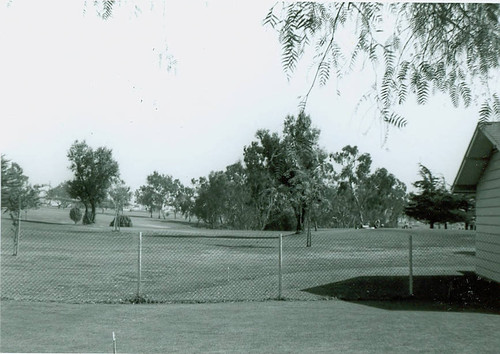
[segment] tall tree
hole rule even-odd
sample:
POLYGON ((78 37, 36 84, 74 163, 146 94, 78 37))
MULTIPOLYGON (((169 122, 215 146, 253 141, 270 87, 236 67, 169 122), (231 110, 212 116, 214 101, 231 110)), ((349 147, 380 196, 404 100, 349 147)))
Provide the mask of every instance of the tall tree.
POLYGON ((399 218, 403 213, 406 202, 406 185, 389 172, 384 168, 380 168, 368 177, 364 188, 366 208, 366 214, 372 225, 383 225, 387 227, 396 227, 399 218))
POLYGON ((132 195, 129 185, 128 187, 123 180, 117 179, 112 185, 109 192, 109 196, 115 208, 119 211, 123 211, 124 206, 125 206, 130 202, 132 195))
POLYGON ((371 62, 375 76, 373 90, 363 97, 376 104, 376 112, 383 121, 399 127, 406 125, 408 121, 395 110, 397 106, 404 103, 409 95, 414 94, 418 104, 425 104, 433 92, 439 91, 449 95, 454 106, 458 106, 461 101, 466 107, 478 97, 482 102, 479 114, 482 122, 495 117, 500 119, 500 101, 498 93, 497 77, 491 74, 497 72, 500 67, 500 3, 422 3, 418 2, 385 4, 381 3, 354 3, 292 2, 273 5, 263 22, 277 30, 282 48, 282 65, 289 78, 294 71, 302 55, 310 45, 315 48, 315 75, 310 88, 301 101, 303 109, 312 90, 316 84, 325 85, 333 75, 339 80, 359 66, 360 59, 371 62), (345 36, 352 45, 345 45, 345 36))
POLYGON ((5 208, 5 212, 9 212, 12 220, 16 224, 21 211, 24 210, 26 214, 29 209, 38 207, 40 204, 40 186, 36 185, 30 185, 28 176, 25 176, 23 170, 19 164, 10 161, 3 155, 1 155, 1 207, 5 208))
POLYGON ((339 191, 342 193, 347 193, 346 198, 352 198, 358 218, 358 223, 365 224, 365 201, 363 197, 362 188, 369 176, 372 160, 370 155, 366 153, 360 154, 357 146, 346 145, 341 151, 331 155, 331 157, 335 162, 341 166, 341 171, 335 176, 339 184, 339 191))
POLYGON ((173 206, 179 185, 180 181, 176 180, 176 181, 169 175, 161 174, 155 170, 154 172, 146 177, 146 185, 140 187, 136 194, 137 202, 148 207, 152 216, 153 209, 154 210, 158 211, 158 218, 161 218, 161 213, 166 206, 173 206))
POLYGON ((244 161, 251 202, 254 208, 257 222, 257 228, 264 230, 271 220, 273 213, 278 206, 280 199, 278 193, 279 182, 276 177, 278 173, 276 168, 277 162, 280 157, 281 142, 279 136, 275 133, 271 134, 268 130, 258 130, 256 134, 257 141, 253 141, 250 145, 244 147, 244 161))
POLYGON ((227 179, 223 171, 211 171, 207 179, 206 177, 201 177, 197 180, 195 185, 196 193, 195 204, 193 209, 194 213, 199 220, 202 220, 212 228, 215 228, 217 224, 222 225, 225 223, 225 210, 227 202, 227 179))
POLYGON ((454 195, 446 189, 446 185, 444 179, 436 176, 424 165, 420 164, 420 169, 419 173, 422 178, 412 184, 419 190, 419 193, 410 193, 408 204, 405 209, 405 214, 417 220, 429 223, 431 230, 436 223, 445 223, 445 228, 447 222, 466 221, 466 212, 462 209, 463 197, 454 195))
POLYGON ((150 217, 152 218, 156 207, 155 192, 152 186, 148 185, 144 185, 139 187, 140 188, 135 191, 135 195, 136 201, 137 203, 146 207, 146 208, 150 213, 150 217))
POLYGON ((68 182, 67 186, 67 190, 70 197, 75 198, 81 201, 85 208, 83 223, 89 224, 95 222, 96 210, 96 206, 100 203, 105 200, 109 189, 114 179, 119 177, 119 168, 118 163, 112 158, 112 150, 105 147, 100 147, 95 150, 88 146, 85 141, 79 142, 77 139, 71 147, 67 155, 70 162, 70 168, 74 174, 74 179, 68 182))
POLYGON ((179 179, 175 179, 172 183, 172 188, 171 195, 168 202, 168 205, 172 207, 174 214, 174 219, 178 218, 177 217, 177 213, 182 212, 182 210, 181 205, 184 199, 183 198, 184 185, 181 183, 179 179))
MULTIPOLYGON (((195 189, 191 187, 186 186, 182 186, 177 198, 179 205, 181 214, 190 222, 193 215, 194 217, 195 194, 195 189)), ((192 180, 193 185, 196 183, 192 180)))
MULTIPOLYGON (((285 149, 285 170, 283 175, 284 185, 288 190, 290 194, 290 200, 295 211, 297 222, 297 232, 304 232, 304 225, 307 221, 307 226, 310 227, 310 212, 314 205, 318 203, 320 199, 320 192, 324 183, 325 173, 328 169, 327 158, 328 155, 320 148, 319 143, 320 130, 312 126, 311 118, 302 111, 297 117, 289 116, 284 120, 283 141, 285 149)), ((309 229, 307 234, 310 235, 309 229)))
POLYGON ((248 182, 248 174, 240 160, 237 163, 227 166, 224 173, 227 180, 226 200, 225 211, 227 224, 238 229, 249 229, 258 227, 255 222, 256 217, 255 208, 252 207, 251 199, 251 191, 248 182))
POLYGON ((283 132, 281 137, 276 133, 271 134, 268 130, 259 130, 256 135, 258 141, 254 142, 244 150, 244 159, 248 175, 251 199, 256 208, 260 227, 264 229, 270 221, 273 211, 292 207, 295 218, 295 226, 298 233, 304 231, 304 225, 308 218, 308 213, 319 200, 319 194, 323 184, 324 173, 328 166, 326 159, 327 155, 319 146, 319 139, 320 131, 312 126, 311 118, 303 112, 296 117, 290 115, 285 118, 283 132), (284 206, 285 201, 288 206, 284 206))

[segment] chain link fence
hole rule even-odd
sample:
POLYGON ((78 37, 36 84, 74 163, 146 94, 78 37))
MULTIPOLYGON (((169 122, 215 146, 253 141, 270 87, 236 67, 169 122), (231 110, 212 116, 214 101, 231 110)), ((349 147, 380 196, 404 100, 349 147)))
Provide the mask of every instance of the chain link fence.
POLYGON ((376 293, 378 297, 405 297, 412 292, 412 283, 422 277, 443 276, 457 276, 464 272, 474 271, 474 232, 460 230, 417 230, 383 229, 365 230, 337 229, 312 231, 312 247, 306 247, 306 235, 283 233, 280 245, 280 232, 271 232, 192 229, 170 230, 122 230, 114 233, 110 228, 23 222, 19 239, 17 256, 13 256, 15 230, 7 222, 3 222, 1 240, 1 295, 3 299, 68 302, 74 303, 167 302, 253 301, 273 299, 311 300, 329 298, 368 298, 376 293))

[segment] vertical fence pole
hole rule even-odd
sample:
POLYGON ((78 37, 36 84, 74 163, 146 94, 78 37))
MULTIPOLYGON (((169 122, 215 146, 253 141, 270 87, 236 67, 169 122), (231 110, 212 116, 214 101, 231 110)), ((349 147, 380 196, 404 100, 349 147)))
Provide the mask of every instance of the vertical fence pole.
POLYGON ((412 236, 410 233, 409 238, 409 295, 412 296, 413 296, 413 249, 412 240, 412 236))
POLYGON ((114 230, 112 231, 118 231, 118 208, 115 203, 115 213, 114 226, 114 230))
POLYGON ((142 265, 142 232, 139 233, 138 253, 138 266, 137 285, 137 298, 141 297, 140 296, 141 279, 142 265))
POLYGON ((279 277, 278 286, 279 290, 278 299, 281 300, 282 298, 282 234, 280 234, 279 237, 279 277))
POLYGON ((17 256, 19 248, 20 235, 21 231, 21 199, 19 196, 19 209, 17 219, 17 227, 15 233, 14 243, 14 247, 13 256, 17 256))

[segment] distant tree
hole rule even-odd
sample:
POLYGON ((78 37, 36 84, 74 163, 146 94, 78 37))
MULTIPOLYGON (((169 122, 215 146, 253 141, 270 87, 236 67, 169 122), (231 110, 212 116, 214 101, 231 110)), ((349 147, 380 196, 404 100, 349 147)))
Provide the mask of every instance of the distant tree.
POLYGON ((461 208, 462 201, 463 197, 454 195, 446 189, 446 185, 444 179, 436 176, 426 167, 420 163, 420 169, 419 173, 422 179, 413 183, 414 186, 419 189, 419 193, 410 193, 408 204, 405 209, 405 214, 413 218, 430 224, 431 230, 436 223, 445 223, 445 228, 447 222, 454 222, 465 221, 466 214, 461 208))
POLYGON ((172 207, 174 214, 174 219, 178 218, 177 217, 177 214, 181 212, 182 214, 182 209, 181 205, 184 199, 183 198, 184 185, 181 183, 179 179, 175 179, 172 183, 172 186, 169 200, 167 202, 170 207, 172 207))
POLYGON ((156 202, 154 196, 154 191, 152 187, 147 185, 143 185, 136 190, 135 193, 136 202, 141 205, 145 206, 146 208, 150 213, 150 216, 152 219, 153 215, 154 210, 155 212, 156 202))
POLYGON ((109 197, 113 204, 115 209, 119 211, 123 211, 124 206, 125 206, 130 202, 132 195, 131 190, 130 192, 130 187, 126 185, 124 181, 117 179, 112 185, 109 192, 109 197))
POLYGON ((344 194, 344 198, 352 199, 354 209, 357 215, 358 221, 357 223, 365 224, 365 209, 366 205, 364 200, 363 187, 366 183, 370 173, 372 160, 370 155, 366 153, 360 154, 357 146, 346 145, 341 151, 331 155, 331 157, 335 162, 341 166, 341 171, 336 174, 336 179, 339 184, 339 193, 344 194))
POLYGON ((225 174, 227 186, 226 189, 226 201, 224 211, 226 223, 233 228, 242 229, 251 229, 257 227, 255 220, 256 219, 255 210, 251 204, 250 188, 248 184, 248 175, 241 161, 238 162, 226 167, 225 174))
POLYGON ((172 176, 163 174, 155 171, 152 174, 148 175, 146 179, 147 183, 139 188, 136 192, 136 201, 140 204, 145 206, 149 209, 151 216, 154 210, 158 211, 158 218, 161 218, 161 213, 164 207, 172 205, 174 202, 175 198, 180 182, 175 182, 172 176))
POLYGON ((321 193, 325 182, 326 174, 332 169, 327 160, 328 155, 319 145, 320 130, 313 127, 311 118, 302 111, 297 117, 289 116, 285 119, 283 134, 283 139, 288 170, 284 171, 288 180, 284 185, 288 190, 290 194, 290 199, 297 218, 297 232, 302 232, 307 230, 307 246, 311 246, 311 216, 312 212, 319 203, 321 199, 321 193))
POLYGON ((172 177, 164 174, 160 174, 155 170, 152 175, 147 176, 147 181, 148 185, 152 187, 153 191, 153 197, 155 204, 155 206, 158 211, 158 218, 162 217, 161 216, 161 212, 167 203, 170 193, 172 182, 172 177))
POLYGON ((297 233, 304 232, 304 225, 310 221, 311 214, 320 200, 320 194, 323 189, 325 173, 331 167, 327 162, 327 154, 318 146, 320 131, 312 126, 311 118, 303 112, 296 117, 290 115, 285 118, 282 136, 265 130, 259 130, 256 135, 257 139, 244 149, 244 159, 251 202, 255 207, 259 228, 267 228, 269 224, 290 226, 291 222, 285 220, 290 214, 287 209, 292 208, 295 218, 293 222, 297 233))
POLYGON ((74 207, 70 209, 70 211, 69 215, 71 220, 76 224, 82 219, 83 214, 79 207, 74 207))
POLYGON ((115 210, 115 216, 114 221, 117 221, 114 225, 116 231, 121 224, 122 224, 121 220, 120 212, 123 212, 124 207, 129 203, 132 196, 130 189, 123 180, 116 179, 113 183, 110 189, 109 194, 109 199, 112 205, 115 210))
MULTIPOLYGON (((182 187, 179 194, 177 200, 179 204, 181 214, 190 222, 193 215, 194 217, 195 194, 195 189, 191 187, 183 186, 182 187)), ((192 183, 195 184, 195 182, 193 179, 192 183)))
POLYGON ((21 211, 25 210, 25 217, 27 216, 27 212, 29 209, 36 208, 40 205, 40 186, 36 185, 32 186, 29 182, 29 178, 23 174, 23 170, 18 163, 8 161, 3 154, 1 157, 1 207, 6 209, 4 212, 9 212, 14 224, 16 225, 21 211))
POLYGON ((273 216, 277 211, 280 198, 278 189, 279 185, 277 162, 281 157, 281 143, 280 138, 276 132, 272 134, 267 130, 258 130, 256 134, 257 141, 253 141, 250 145, 244 147, 244 161, 247 178, 247 184, 250 190, 251 205, 255 208, 254 214, 256 217, 257 228, 262 230, 266 228, 273 216))
POLYGON ((51 188, 48 190, 45 198, 56 203, 57 203, 58 208, 66 208, 72 201, 72 200, 67 191, 68 190, 67 183, 68 182, 63 182, 61 183, 55 187, 51 188))
POLYGON ((193 211, 196 217, 200 220, 202 220, 212 228, 214 228, 218 225, 224 225, 225 223, 224 217, 227 198, 227 179, 223 171, 211 171, 207 179, 206 177, 200 177, 195 183, 196 195, 193 211))
POLYGON ((19 193, 22 188, 28 181, 28 177, 24 175, 21 167, 17 163, 9 161, 2 153, 1 158, 1 204, 2 208, 7 208, 7 210, 14 209, 13 205, 17 205, 17 209, 19 209, 19 193))
POLYGON ((114 179, 119 177, 119 168, 118 163, 112 158, 112 150, 105 147, 100 147, 95 150, 88 146, 84 141, 80 143, 77 139, 71 147, 67 155, 70 161, 70 168, 74 175, 74 179, 67 183, 67 191, 71 198, 75 198, 81 201, 85 208, 83 219, 83 224, 90 224, 95 222, 96 210, 96 206, 100 203, 105 200, 109 189, 114 179))
POLYGON ((463 211, 465 225, 464 226, 466 230, 475 228, 475 215, 476 211, 475 204, 476 206, 475 196, 461 195, 460 198, 459 204, 460 204, 459 208, 463 211))
POLYGON ((406 185, 389 172, 384 168, 380 168, 369 176, 364 187, 365 201, 366 208, 365 212, 372 225, 379 224, 388 227, 396 227, 399 217, 403 214, 406 203, 406 185))
POLYGON ((360 224, 374 226, 380 225, 395 226, 406 204, 406 185, 384 168, 378 168, 372 174, 371 169, 372 160, 370 154, 360 152, 357 146, 347 145, 339 152, 330 155, 333 160, 341 169, 333 173, 333 191, 329 192, 335 224, 342 227, 358 227, 360 224))

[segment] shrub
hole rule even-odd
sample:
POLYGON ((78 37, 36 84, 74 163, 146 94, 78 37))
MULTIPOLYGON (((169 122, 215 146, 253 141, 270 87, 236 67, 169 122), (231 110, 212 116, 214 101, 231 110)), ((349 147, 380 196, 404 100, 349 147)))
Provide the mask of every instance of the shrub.
POLYGON ((282 231, 291 231, 295 230, 297 222, 293 210, 290 208, 286 208, 288 209, 273 212, 268 223, 265 228, 265 230, 282 231))
POLYGON ((91 217, 91 213, 85 212, 83 216, 82 223, 86 225, 88 225, 93 223, 91 217))
MULTIPOLYGON (((119 222, 119 226, 122 227, 132 227, 133 225, 131 220, 130 217, 122 215, 120 215, 118 220, 119 222)), ((110 225, 112 228, 115 224, 115 218, 111 221, 110 225)))
POLYGON ((81 220, 83 215, 81 210, 77 207, 73 207, 70 211, 69 215, 72 221, 76 224, 81 220))

